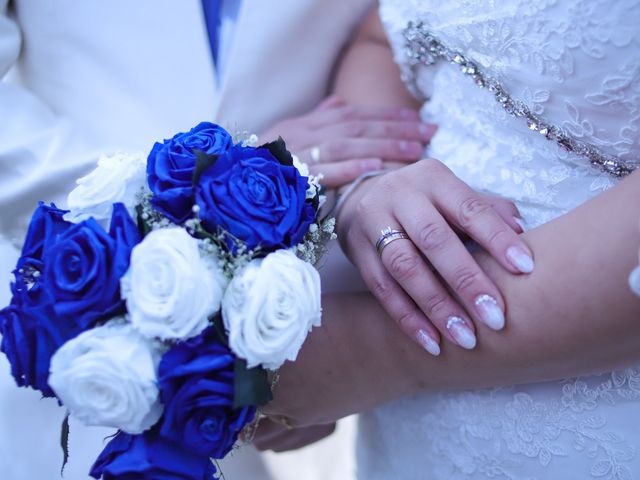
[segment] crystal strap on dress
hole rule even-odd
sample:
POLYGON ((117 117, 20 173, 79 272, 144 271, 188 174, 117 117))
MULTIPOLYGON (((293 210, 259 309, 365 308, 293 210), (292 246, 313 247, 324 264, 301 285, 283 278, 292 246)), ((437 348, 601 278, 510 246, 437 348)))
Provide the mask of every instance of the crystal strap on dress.
POLYGON ((550 124, 535 114, 523 103, 512 98, 499 81, 484 73, 476 63, 466 57, 461 53, 446 46, 432 34, 424 23, 410 22, 403 32, 405 43, 405 52, 408 62, 408 69, 403 70, 403 80, 414 93, 416 93, 417 67, 421 65, 432 65, 440 61, 446 61, 459 67, 461 72, 473 79, 480 88, 485 88, 494 94, 495 98, 510 115, 523 118, 527 123, 529 129, 556 143, 566 151, 585 157, 595 166, 616 177, 623 177, 633 172, 638 167, 625 164, 616 157, 602 152, 594 146, 571 137, 559 127, 550 124))

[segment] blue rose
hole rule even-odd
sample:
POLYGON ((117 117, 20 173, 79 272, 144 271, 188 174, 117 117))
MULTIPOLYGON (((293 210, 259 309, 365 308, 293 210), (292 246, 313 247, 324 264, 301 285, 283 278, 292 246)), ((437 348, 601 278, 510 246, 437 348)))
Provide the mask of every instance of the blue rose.
MULTIPOLYGON (((250 249, 260 246, 265 252, 289 247, 300 243, 315 218, 315 211, 311 203, 306 201, 307 177, 301 176, 295 167, 281 164, 270 151, 264 148, 251 148, 238 146, 231 149, 203 172, 196 187, 196 203, 200 209, 200 216, 205 227, 212 233, 221 228, 244 243, 250 249)), ((233 249, 233 242, 230 238, 228 244, 233 249)))
POLYGON ((141 240, 137 227, 122 204, 114 204, 109 234, 92 219, 76 224, 65 222, 62 218, 63 212, 51 206, 40 205, 34 214, 15 273, 15 281, 12 287, 13 295, 10 306, 0 312, 0 329, 3 336, 0 347, 10 362, 13 376, 19 386, 33 386, 47 396, 54 395, 47 383, 51 356, 62 344, 103 320, 124 312, 124 303, 120 297, 120 279, 128 269, 131 250, 141 240))
MULTIPOLYGON (((36 281, 44 268, 44 258, 48 258, 47 251, 55 242, 58 236, 70 228, 73 224, 64 220, 63 215, 68 212, 57 208, 54 204, 48 205, 40 202, 38 207, 33 213, 20 256, 14 274, 18 280, 25 280, 31 287, 23 290, 27 296, 37 301, 37 297, 41 295, 40 282, 36 281), (33 278, 33 273, 37 275, 33 278)), ((15 290, 20 283, 19 281, 11 286, 16 295, 15 290)))
POLYGON ((91 328, 98 320, 108 318, 120 313, 124 313, 124 303, 120 296, 120 279, 128 269, 131 250, 141 239, 136 226, 123 204, 114 204, 109 234, 92 218, 74 225, 60 235, 48 250, 48 257, 44 265, 43 278, 44 285, 54 302, 54 310, 57 317, 75 320, 82 329, 91 328))
POLYGON ((62 218, 68 211, 59 209, 53 204, 48 206, 41 201, 38 207, 32 216, 25 240, 23 246, 21 254, 21 258, 28 258, 40 261, 45 255, 45 251, 47 246, 54 242, 58 235, 73 225, 62 218))
POLYGON ((177 344, 163 356, 159 368, 159 383, 162 401, 165 407, 164 416, 161 421, 160 434, 202 455, 221 459, 230 451, 243 427, 253 419, 256 409, 252 407, 233 408, 234 394, 234 356, 229 349, 220 343, 214 329, 210 328, 199 336, 177 344))
POLYGON ((6 355, 11 367, 11 373, 15 380, 17 385, 23 387, 30 386, 42 392, 45 397, 53 397, 54 393, 48 385, 50 359, 57 349, 69 339, 74 337, 81 333, 81 329, 71 324, 64 324, 56 325, 52 322, 53 314, 50 304, 41 306, 24 309, 13 304, 0 311, 0 331, 2 338, 0 345, 0 350, 6 355))
POLYGON ((113 480, 207 480, 215 478, 216 468, 208 457, 196 454, 181 445, 173 443, 157 435, 153 429, 141 435, 131 435, 123 433, 119 433, 110 441, 92 467, 90 474, 94 479, 113 480))
POLYGON ((224 154, 233 144, 232 139, 228 132, 219 126, 204 121, 186 133, 179 133, 169 140, 154 145, 149 155, 147 163, 147 177, 149 186, 153 194, 151 201, 154 207, 173 222, 180 224, 187 220, 191 214, 193 203, 193 179, 196 162, 196 151, 216 155, 224 154))

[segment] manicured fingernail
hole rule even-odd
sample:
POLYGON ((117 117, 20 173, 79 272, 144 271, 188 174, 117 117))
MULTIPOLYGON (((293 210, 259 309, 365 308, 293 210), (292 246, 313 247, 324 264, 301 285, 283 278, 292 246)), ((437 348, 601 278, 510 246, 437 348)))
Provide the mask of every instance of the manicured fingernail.
POLYGON ((522 218, 515 216, 513 218, 516 224, 521 228, 522 232, 526 231, 526 225, 525 221, 522 218))
POLYGON ((496 299, 489 295, 484 294, 477 297, 475 301, 476 306, 484 323, 494 330, 501 330, 505 324, 505 316, 496 299))
POLYGON ((438 343, 424 330, 421 329, 417 331, 415 336, 418 343, 429 353, 434 356, 439 356, 441 351, 438 343))
POLYGON ((534 268, 534 262, 531 256, 525 251, 521 247, 517 247, 513 246, 508 248, 506 252, 507 259, 509 260, 516 269, 523 273, 531 273, 534 268))
POLYGON ((632 290, 633 291, 638 295, 640 295, 640 266, 637 266, 632 272, 629 278, 629 283, 632 290))
POLYGON ((431 124, 420 124, 418 128, 421 135, 427 139, 430 139, 433 135, 437 129, 437 125, 431 124))
POLYGON ((449 331, 456 342, 462 347, 469 350, 475 348, 476 344, 476 338, 474 334, 463 319, 452 315, 447 322, 446 327, 449 331))
POLYGON ((404 108, 399 111, 401 117, 406 118, 416 118, 417 116, 417 112, 412 109, 404 108))
POLYGON ((374 170, 378 170, 382 168, 382 161, 379 159, 369 159, 365 160, 361 160, 361 168, 366 171, 374 170))
POLYGON ((418 143, 403 141, 399 141, 398 144, 400 151, 408 153, 416 154, 420 154, 422 151, 422 146, 418 143))

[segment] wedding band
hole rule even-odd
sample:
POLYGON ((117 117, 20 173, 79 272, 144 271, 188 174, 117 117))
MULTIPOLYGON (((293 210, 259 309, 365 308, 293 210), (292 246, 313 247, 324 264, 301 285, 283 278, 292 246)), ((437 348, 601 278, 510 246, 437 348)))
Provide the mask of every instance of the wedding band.
POLYGON ((312 163, 320 163, 320 148, 317 146, 313 146, 310 150, 310 155, 312 163))
POLYGON ((381 234, 376 243, 375 247, 379 256, 381 255, 383 250, 391 243, 396 240, 403 239, 411 239, 404 230, 397 229, 393 229, 390 227, 386 227, 385 229, 381 230, 381 234))

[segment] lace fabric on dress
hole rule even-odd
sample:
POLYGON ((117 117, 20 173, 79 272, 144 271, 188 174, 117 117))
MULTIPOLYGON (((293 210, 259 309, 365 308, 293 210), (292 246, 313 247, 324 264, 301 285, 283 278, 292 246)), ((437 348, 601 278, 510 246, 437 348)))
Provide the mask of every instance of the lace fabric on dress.
MULTIPOLYGON (((640 479, 640 430, 635 419, 640 411, 640 368, 631 369, 555 382, 452 393, 427 393, 397 401, 362 416, 358 450, 358 471, 361 479, 433 480, 456 479, 640 479)), ((483 72, 500 81, 512 97, 524 103, 535 114, 573 137, 629 165, 637 165, 640 153, 640 0, 454 0, 446 3, 433 0, 382 0, 380 12, 398 63, 406 73, 412 68, 406 57, 404 32, 409 22, 422 21, 440 41, 476 62, 483 72)), ((440 128, 427 153, 443 161, 463 180, 477 190, 514 199, 530 228, 563 214, 614 185, 619 180, 590 166, 584 158, 531 131, 522 119, 509 114, 488 89, 480 88, 449 61, 415 69, 415 92, 428 99, 421 111, 423 118, 437 122, 440 128)))
POLYGON ((628 175, 636 169, 637 165, 628 165, 614 157, 599 151, 597 147, 577 140, 555 125, 551 125, 534 112, 525 104, 521 101, 513 98, 505 89, 501 82, 484 73, 477 63, 467 57, 462 53, 451 49, 431 34, 428 27, 421 22, 417 24, 410 22, 404 32, 406 43, 407 62, 411 67, 409 74, 403 74, 403 78, 411 90, 418 92, 415 82, 415 69, 421 66, 429 66, 443 60, 459 67, 461 73, 470 77, 479 88, 485 88, 494 94, 496 100, 505 110, 509 114, 515 117, 519 117, 526 121, 529 130, 538 133, 548 140, 556 142, 561 148, 587 158, 595 166, 612 175, 620 177, 628 175))

